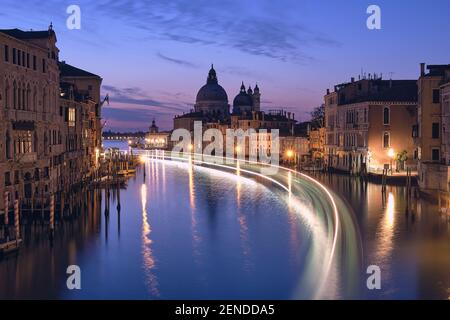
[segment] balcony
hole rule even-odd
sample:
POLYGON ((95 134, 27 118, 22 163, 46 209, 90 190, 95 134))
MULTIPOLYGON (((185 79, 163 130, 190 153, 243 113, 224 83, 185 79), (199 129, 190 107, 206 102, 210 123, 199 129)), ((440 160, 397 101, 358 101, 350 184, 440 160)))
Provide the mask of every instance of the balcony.
POLYGON ((28 153, 20 154, 16 154, 15 157, 15 161, 21 163, 32 163, 36 161, 37 161, 37 153, 35 152, 30 152, 28 153))

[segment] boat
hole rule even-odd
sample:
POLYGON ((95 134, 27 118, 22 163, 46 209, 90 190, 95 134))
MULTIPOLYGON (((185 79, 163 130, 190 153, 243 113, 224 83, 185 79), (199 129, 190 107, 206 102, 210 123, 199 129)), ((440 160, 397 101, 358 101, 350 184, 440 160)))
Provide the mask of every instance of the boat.
POLYGON ((18 251, 22 243, 22 239, 17 239, 19 240, 15 240, 9 241, 5 243, 0 244, 0 256, 3 256, 18 251))

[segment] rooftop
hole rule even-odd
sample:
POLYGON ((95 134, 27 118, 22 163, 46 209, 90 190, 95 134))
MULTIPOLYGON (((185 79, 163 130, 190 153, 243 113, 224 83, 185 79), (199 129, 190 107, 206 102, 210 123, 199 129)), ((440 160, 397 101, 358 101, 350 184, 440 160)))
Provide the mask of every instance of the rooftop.
POLYGON ((61 77, 90 77, 101 78, 100 76, 78 68, 66 63, 65 61, 60 61, 59 64, 60 73, 61 77))
POLYGON ((0 29, 0 33, 3 33, 8 35, 17 39, 25 40, 32 39, 40 39, 47 38, 55 34, 55 32, 51 29, 43 31, 23 31, 19 29, 15 28, 16 29, 0 29))

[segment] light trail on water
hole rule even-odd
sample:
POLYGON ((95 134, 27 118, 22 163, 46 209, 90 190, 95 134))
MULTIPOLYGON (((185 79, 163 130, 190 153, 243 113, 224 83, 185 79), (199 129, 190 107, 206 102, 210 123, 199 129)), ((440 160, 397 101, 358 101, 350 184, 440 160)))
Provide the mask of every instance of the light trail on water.
MULTIPOLYGON (((269 165, 247 160, 222 157, 207 156, 207 158, 223 162, 227 161, 227 164, 221 164, 214 161, 205 161, 201 154, 190 154, 186 157, 166 156, 165 151, 137 151, 141 156, 152 161, 160 161, 193 164, 200 168, 207 168, 213 171, 231 171, 237 178, 242 178, 241 174, 245 174, 266 180, 286 192, 288 196, 286 200, 290 206, 294 208, 304 222, 311 228, 314 239, 311 261, 307 261, 309 267, 299 286, 294 298, 337 298, 339 287, 348 294, 353 295, 354 288, 348 289, 351 285, 345 284, 339 275, 347 270, 339 270, 340 260, 347 259, 343 265, 348 265, 349 272, 359 272, 359 239, 356 227, 352 218, 352 214, 346 205, 323 184, 311 177, 295 170, 276 165, 270 165, 279 171, 273 176, 268 176, 256 171, 269 165), (310 296, 304 296, 305 283, 309 290, 315 293, 310 296), (323 256, 319 252, 323 250, 328 252, 326 262, 323 264, 323 256), (317 268, 320 264, 324 266, 318 275, 317 268), (305 202, 309 198, 309 207, 305 202), (337 247, 343 243, 346 247, 337 247), (334 285, 330 287, 325 285, 330 283, 334 285), (337 256, 338 250, 342 255, 337 256), (347 258, 342 254, 347 253, 347 258), (329 199, 323 202, 323 198, 329 199), (323 215, 325 220, 320 219, 323 215)), ((346 279, 353 278, 346 273, 346 279)))

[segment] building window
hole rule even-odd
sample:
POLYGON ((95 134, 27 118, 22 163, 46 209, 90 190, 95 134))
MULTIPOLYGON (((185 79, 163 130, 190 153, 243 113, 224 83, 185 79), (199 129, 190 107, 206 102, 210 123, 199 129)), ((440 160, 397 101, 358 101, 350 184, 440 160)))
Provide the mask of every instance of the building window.
POLYGON ((15 138, 14 148, 15 150, 15 154, 25 154, 31 152, 32 152, 32 135, 31 131, 17 131, 17 134, 15 138))
POLYGON ((18 55, 17 60, 18 65, 21 65, 21 50, 18 50, 17 52, 17 54, 18 52, 17 57, 18 55))
POLYGON ((26 60, 27 68, 30 68, 30 56, 28 52, 27 55, 26 60))
POLYGON ((390 123, 390 108, 388 107, 384 107, 383 110, 383 124, 385 125, 389 125, 390 123))
POLYGON ((10 186, 11 184, 11 179, 10 172, 5 172, 4 177, 5 178, 4 181, 5 186, 10 186))
POLYGON ((432 151, 432 161, 439 161, 440 159, 440 150, 437 148, 433 148, 432 151))
POLYGON ((13 48, 12 52, 13 56, 13 64, 16 64, 16 48, 13 48))
POLYGON ((440 133, 440 128, 439 123, 432 123, 432 138, 435 139, 439 139, 440 133))
POLYGON ((76 116, 76 112, 75 108, 68 108, 68 126, 73 127, 75 126, 76 116))
POLYGON ((20 181, 19 176, 19 172, 20 171, 16 170, 14 172, 14 184, 19 184, 19 179, 20 181))
POLYGON ((384 132, 383 135, 383 148, 389 148, 390 146, 390 133, 388 132, 384 132))
POLYGON ((6 45, 4 47, 4 61, 7 62, 9 61, 9 47, 10 46, 6 45))
POLYGON ((46 73, 46 60, 44 59, 42 59, 42 72, 45 73, 46 73))
POLYGON ((37 58, 34 54, 33 57, 33 70, 37 70, 37 58))
POLYGON ((440 103, 440 90, 438 89, 433 89, 432 97, 433 101, 433 103, 440 103))

